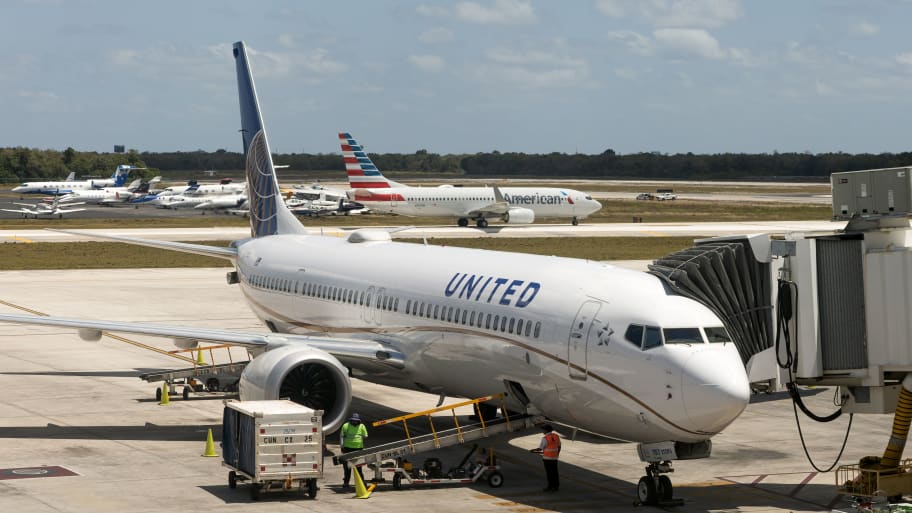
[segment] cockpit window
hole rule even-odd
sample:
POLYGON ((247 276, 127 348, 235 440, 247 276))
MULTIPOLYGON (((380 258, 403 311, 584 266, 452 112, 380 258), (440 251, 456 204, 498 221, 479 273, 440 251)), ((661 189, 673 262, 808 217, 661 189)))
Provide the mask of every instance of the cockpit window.
POLYGON ((724 327, 718 326, 720 327, 709 327, 703 328, 707 339, 709 343, 721 342, 732 342, 731 338, 727 332, 724 327))
POLYGON ((643 326, 639 325, 630 325, 627 330, 625 334, 625 339, 633 344, 638 347, 642 346, 641 345, 643 332, 643 326))
POLYGON ((627 329, 625 333, 625 339, 634 345, 644 350, 646 350, 663 345, 659 327, 646 326, 631 324, 627 329))
POLYGON ((586 195, 585 198, 587 200, 592 200, 592 197, 588 195, 586 195))
POLYGON ((647 326, 646 329, 642 347, 644 351, 645 350, 660 346, 662 345, 662 340, 660 335, 660 331, 658 327, 651 327, 647 326))
POLYGON ((699 328, 665 328, 663 331, 666 344, 700 344, 704 343, 701 333, 699 328))

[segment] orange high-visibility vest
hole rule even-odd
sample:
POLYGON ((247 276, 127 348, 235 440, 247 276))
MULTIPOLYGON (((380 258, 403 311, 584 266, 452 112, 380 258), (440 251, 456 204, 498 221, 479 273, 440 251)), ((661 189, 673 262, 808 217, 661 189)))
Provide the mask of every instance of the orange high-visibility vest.
POLYGON ((553 432, 545 435, 546 445, 542 453, 542 457, 545 459, 558 459, 561 444, 559 435, 553 432))

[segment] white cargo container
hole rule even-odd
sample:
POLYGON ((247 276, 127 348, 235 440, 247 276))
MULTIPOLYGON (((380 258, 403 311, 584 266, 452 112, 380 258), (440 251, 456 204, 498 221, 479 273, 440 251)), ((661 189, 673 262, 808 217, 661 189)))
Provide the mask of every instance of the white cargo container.
POLYGON ((229 488, 236 488, 238 481, 250 481, 252 498, 258 499, 261 492, 272 490, 290 490, 296 487, 316 499, 317 489, 317 480, 323 476, 323 449, 322 410, 314 410, 288 400, 252 401, 225 400, 222 437, 223 466, 230 468, 229 477, 229 488))

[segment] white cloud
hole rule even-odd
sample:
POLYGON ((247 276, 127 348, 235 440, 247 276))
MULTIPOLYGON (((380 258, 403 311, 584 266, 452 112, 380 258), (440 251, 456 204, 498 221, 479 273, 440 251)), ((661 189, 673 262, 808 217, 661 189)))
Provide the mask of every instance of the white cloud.
POLYGON ((597 10, 607 16, 618 19, 630 16, 637 16, 658 27, 703 27, 707 28, 723 26, 741 17, 742 12, 739 0, 599 0, 596 4, 597 10))
POLYGON ((536 21, 536 15, 532 6, 528 1, 516 0, 494 0, 494 5, 484 6, 476 2, 459 2, 454 9, 456 16, 463 21, 482 24, 522 24, 536 21))
POLYGON ((438 72, 442 70, 445 64, 443 59, 441 57, 434 55, 411 55, 407 58, 411 64, 417 68, 429 72, 438 72))
MULTIPOLYGON (((203 48, 180 48, 167 44, 141 50, 131 49, 120 49, 110 52, 108 56, 109 63, 118 68, 125 68, 138 75, 158 80, 203 80, 210 83, 213 78, 233 74, 232 69, 224 64, 225 57, 231 55, 232 48, 230 44, 224 43, 203 48)), ((286 52, 262 52, 248 46, 247 51, 257 77, 300 76, 312 80, 343 72, 348 68, 345 64, 331 58, 328 51, 324 48, 302 49, 286 52)))
POLYGON ((446 8, 441 6, 433 5, 426 5, 422 4, 417 7, 416 10, 418 13, 426 16, 445 17, 450 15, 450 11, 446 8))
POLYGON ((427 30, 418 36, 419 41, 426 43, 438 43, 450 41, 454 38, 454 34, 452 30, 444 27, 435 27, 427 30))
POLYGON ((486 56, 489 62, 476 69, 477 76, 481 81, 504 84, 523 89, 531 89, 557 87, 569 87, 590 84, 590 71, 588 63, 585 59, 536 50, 520 52, 504 48, 497 48, 489 51, 486 56))
POLYGON ((912 66, 912 53, 906 53, 898 55, 894 58, 896 62, 904 66, 912 66))
POLYGON ((879 26, 863 20, 855 23, 849 27, 849 34, 858 37, 867 37, 877 35, 880 30, 879 26))
POLYGON ((696 57, 715 60, 726 58, 726 53, 721 47, 718 41, 706 31, 701 29, 659 29, 654 32, 655 43, 664 53, 684 57, 696 57))
POLYGON ((650 55, 653 51, 653 46, 650 39, 638 33, 631 31, 607 31, 606 36, 611 40, 620 43, 635 53, 643 55, 650 55))
POLYGON ((60 97, 55 93, 47 91, 42 91, 20 90, 16 94, 22 101, 28 110, 34 112, 54 112, 59 110, 61 106, 60 97))

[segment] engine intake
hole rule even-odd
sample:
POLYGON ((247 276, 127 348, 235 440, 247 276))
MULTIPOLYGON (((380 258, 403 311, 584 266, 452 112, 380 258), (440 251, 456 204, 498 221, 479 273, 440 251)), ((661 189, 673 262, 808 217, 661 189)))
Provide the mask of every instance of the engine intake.
POLYGON ((351 403, 351 384, 347 369, 333 356, 321 350, 294 345, 286 345, 267 352, 255 358, 245 367, 239 382, 239 392, 241 400, 271 400, 286 398, 311 408, 323 410, 323 429, 328 433, 338 430, 344 422, 351 403))

